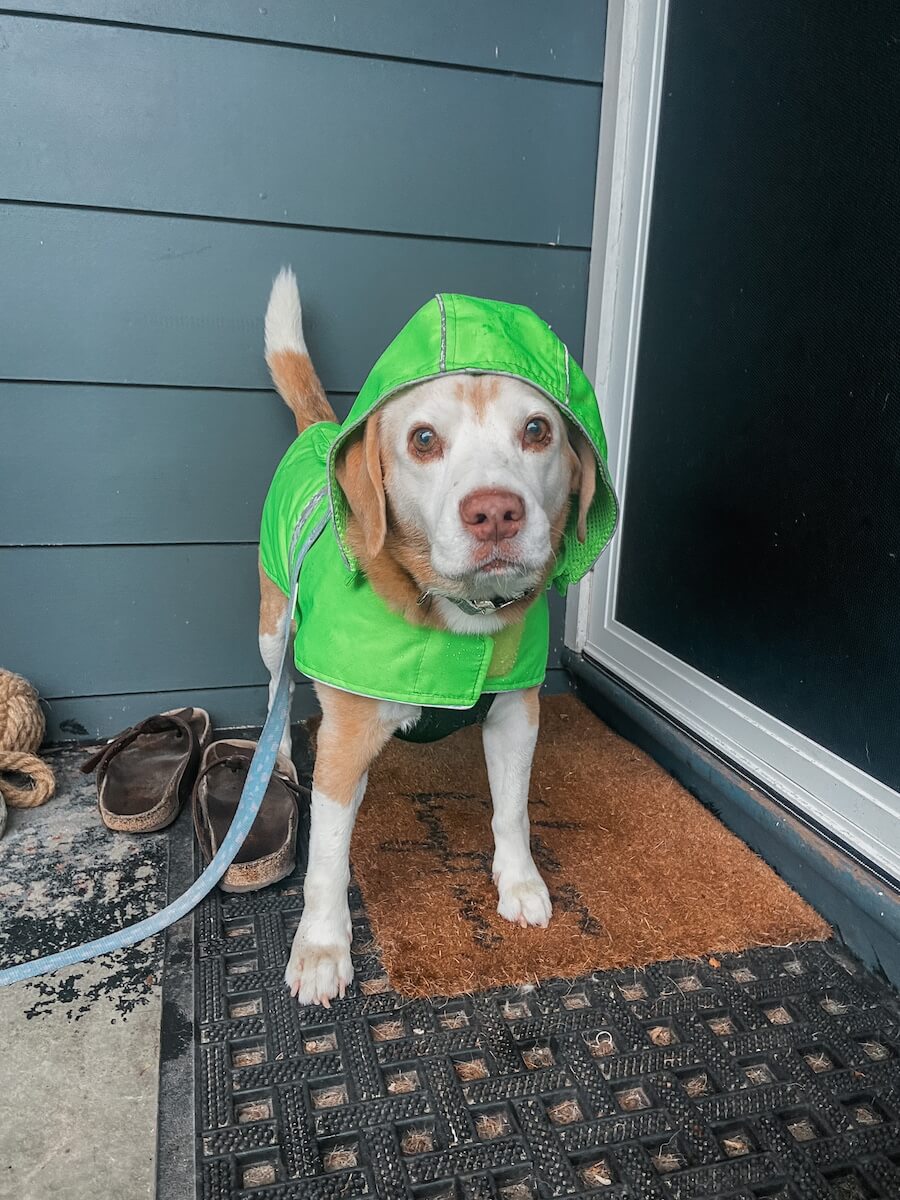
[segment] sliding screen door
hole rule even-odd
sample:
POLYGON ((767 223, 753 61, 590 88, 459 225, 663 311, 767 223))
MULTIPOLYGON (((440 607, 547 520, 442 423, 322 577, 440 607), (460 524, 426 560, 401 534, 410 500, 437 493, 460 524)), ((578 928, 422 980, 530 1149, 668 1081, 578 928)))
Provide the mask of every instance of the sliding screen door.
POLYGON ((900 7, 886 0, 858 5, 802 0, 672 0, 644 5, 629 30, 639 53, 630 96, 619 81, 616 140, 627 178, 619 180, 623 213, 609 216, 634 235, 607 242, 602 305, 610 339, 598 356, 598 377, 614 422, 615 473, 625 501, 623 522, 611 560, 594 581, 584 649, 880 866, 900 876, 900 363, 900 7), (631 122, 631 146, 617 143, 631 122))

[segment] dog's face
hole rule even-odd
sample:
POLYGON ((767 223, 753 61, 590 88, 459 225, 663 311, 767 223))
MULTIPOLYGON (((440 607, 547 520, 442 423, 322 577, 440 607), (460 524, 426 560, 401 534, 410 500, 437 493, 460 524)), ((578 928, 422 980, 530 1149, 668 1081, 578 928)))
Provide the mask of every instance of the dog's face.
POLYGON ((380 412, 370 417, 363 438, 349 449, 337 472, 372 553, 383 544, 388 514, 396 531, 417 547, 419 566, 417 582, 447 595, 472 599, 514 596, 539 584, 546 576, 568 514, 571 493, 580 493, 580 530, 593 495, 595 475, 592 451, 584 438, 568 429, 564 418, 545 396, 522 381, 495 375, 454 375, 414 385, 390 400, 380 412))

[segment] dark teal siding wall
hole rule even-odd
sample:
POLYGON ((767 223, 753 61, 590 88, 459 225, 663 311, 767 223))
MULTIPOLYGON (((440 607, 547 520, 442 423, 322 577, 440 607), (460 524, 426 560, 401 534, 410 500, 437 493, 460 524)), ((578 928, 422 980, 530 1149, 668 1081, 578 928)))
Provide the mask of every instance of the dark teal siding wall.
POLYGON ((106 734, 151 711, 197 698, 223 723, 258 723, 265 709, 264 675, 255 642, 255 543, 259 510, 270 473, 291 437, 290 417, 269 388, 261 353, 262 317, 270 281, 281 263, 293 263, 301 282, 310 347, 337 410, 343 413, 378 353, 415 308, 437 290, 459 290, 532 304, 581 354, 599 121, 605 14, 604 0, 458 2, 449 7, 404 0, 348 5, 292 0, 36 0, 0 14, 0 662, 29 676, 48 699, 51 737, 106 734))

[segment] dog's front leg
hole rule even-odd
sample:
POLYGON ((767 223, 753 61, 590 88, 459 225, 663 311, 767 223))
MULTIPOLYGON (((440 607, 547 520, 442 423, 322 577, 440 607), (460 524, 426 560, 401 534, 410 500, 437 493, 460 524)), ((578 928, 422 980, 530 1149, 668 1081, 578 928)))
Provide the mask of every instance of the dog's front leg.
POLYGON ((552 909, 547 888, 538 871, 531 854, 528 809, 528 794, 532 762, 539 724, 538 688, 497 694, 483 728, 484 750, 493 803, 492 826, 495 844, 493 875, 499 894, 498 913, 507 919, 523 926, 548 924, 552 909))
POLYGON ((351 924, 347 893, 350 878, 349 849, 354 822, 365 791, 368 768, 393 732, 402 724, 414 722, 420 710, 411 706, 387 703, 341 692, 318 683, 316 689, 323 715, 318 734, 312 794, 309 855, 304 887, 304 909, 293 943, 285 975, 286 985, 302 1004, 321 1002, 327 1007, 331 998, 343 995, 354 974, 350 958, 351 924))

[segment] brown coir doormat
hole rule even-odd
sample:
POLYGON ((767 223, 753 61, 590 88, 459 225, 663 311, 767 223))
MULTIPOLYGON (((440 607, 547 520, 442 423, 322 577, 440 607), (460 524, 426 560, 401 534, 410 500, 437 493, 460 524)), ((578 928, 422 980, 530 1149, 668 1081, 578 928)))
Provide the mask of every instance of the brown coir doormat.
POLYGON ((553 977, 574 977, 597 969, 644 965, 654 961, 826 938, 827 924, 760 859, 648 756, 615 734, 571 696, 543 699, 530 799, 533 855, 548 885, 555 910, 548 929, 522 929, 499 918, 491 875, 490 799, 479 730, 469 729, 427 746, 393 740, 372 770, 353 839, 352 863, 386 970, 396 991, 411 996, 450 995, 553 977))

